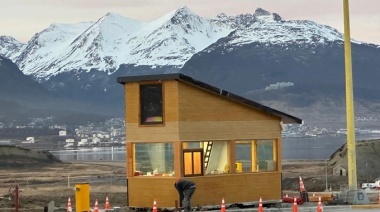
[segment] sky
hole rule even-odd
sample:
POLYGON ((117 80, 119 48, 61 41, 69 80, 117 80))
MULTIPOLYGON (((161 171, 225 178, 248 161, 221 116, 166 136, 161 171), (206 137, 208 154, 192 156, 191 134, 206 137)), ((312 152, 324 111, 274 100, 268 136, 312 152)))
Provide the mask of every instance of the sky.
MULTIPOLYGON (((229 16, 234 16, 240 14, 253 13, 259 7, 264 9, 270 12, 279 14, 284 20, 311 20, 321 24, 328 25, 342 32, 344 31, 343 20, 343 0, 1 0, 0 13, 0 35, 12 36, 19 41, 25 43, 30 40, 33 35, 45 29, 52 23, 67 23, 72 24, 87 21, 96 21, 109 12, 116 13, 122 16, 133 19, 143 21, 149 21, 186 5, 193 12, 202 17, 214 17, 220 13, 224 13, 229 16)), ((380 0, 349 0, 350 12, 350 28, 351 38, 356 40, 380 45, 380 0)))

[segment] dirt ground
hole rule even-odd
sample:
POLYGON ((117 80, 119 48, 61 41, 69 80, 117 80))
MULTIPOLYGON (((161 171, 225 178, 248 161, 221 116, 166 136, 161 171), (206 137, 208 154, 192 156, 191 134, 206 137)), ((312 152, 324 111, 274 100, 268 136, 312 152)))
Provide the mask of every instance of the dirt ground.
MULTIPOLYGON (((62 208, 58 211, 66 211, 68 197, 70 196, 72 205, 75 206, 75 196, 74 185, 77 183, 90 182, 90 200, 92 208, 96 198, 98 200, 99 208, 104 208, 105 200, 107 196, 112 207, 117 206, 121 207, 122 211, 127 211, 126 200, 125 162, 106 162, 98 161, 97 162, 57 163, 49 164, 42 167, 26 167, 14 169, 8 168, 0 170, 0 205, 1 211, 14 211, 15 204, 13 199, 15 187, 18 183, 20 190, 19 211, 43 211, 43 209, 50 201, 54 201, 57 208, 62 208)), ((325 175, 325 161, 287 161, 283 163, 283 190, 290 195, 294 195, 298 194, 299 188, 299 175, 303 178, 306 190, 308 190, 310 194, 314 192, 325 191, 326 186, 325 175)), ((328 175, 329 186, 334 190, 339 190, 340 185, 347 181, 347 178, 334 178, 328 175)), ((377 194, 369 197, 373 201, 377 201, 377 194)))
POLYGON ((75 193, 74 188, 76 183, 90 183, 90 200, 92 208, 96 198, 98 200, 99 208, 104 208, 105 200, 108 195, 111 207, 126 205, 126 195, 125 162, 85 162, 81 163, 56 163, 47 165, 43 167, 22 168, 14 169, 0 169, 0 211, 14 211, 15 204, 13 198, 15 189, 15 185, 19 185, 20 190, 19 207, 19 211, 43 211, 43 208, 48 205, 50 201, 54 201, 57 208, 62 208, 62 211, 66 211, 68 197, 70 196, 72 206, 75 207, 75 193))

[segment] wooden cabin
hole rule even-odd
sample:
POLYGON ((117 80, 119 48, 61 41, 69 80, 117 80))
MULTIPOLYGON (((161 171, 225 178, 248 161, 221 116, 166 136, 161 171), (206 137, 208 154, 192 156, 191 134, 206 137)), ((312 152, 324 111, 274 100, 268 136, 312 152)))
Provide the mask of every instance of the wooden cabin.
POLYGON ((188 178, 196 183, 197 188, 192 199, 192 206, 220 206, 223 197, 226 204, 244 204, 257 203, 262 196, 263 201, 281 201, 282 197, 281 143, 281 124, 300 124, 303 120, 268 107, 189 77, 180 73, 172 74, 150 75, 120 77, 116 80, 124 86, 125 95, 127 163, 128 203, 129 208, 151 208, 155 199, 159 208, 165 209, 174 208, 175 202, 179 197, 174 185, 175 181, 179 178, 188 178))

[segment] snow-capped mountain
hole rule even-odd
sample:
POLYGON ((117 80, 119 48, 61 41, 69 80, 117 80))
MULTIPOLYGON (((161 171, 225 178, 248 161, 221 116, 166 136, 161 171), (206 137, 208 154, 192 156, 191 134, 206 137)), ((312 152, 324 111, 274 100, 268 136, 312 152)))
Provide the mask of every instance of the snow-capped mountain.
POLYGON ((201 51, 222 38, 229 39, 229 44, 236 45, 242 45, 254 42, 272 43, 284 43, 293 42, 302 44, 307 43, 321 43, 334 40, 343 40, 342 34, 333 28, 310 21, 285 21, 278 14, 269 12, 259 8, 254 13, 235 16, 227 16, 223 13, 214 18, 203 18, 195 14, 185 6, 162 16, 154 20, 147 22, 132 20, 110 12, 95 22, 88 22, 76 24, 53 24, 46 29, 34 35, 27 45, 8 41, 6 46, 1 45, 0 54, 11 58, 24 73, 42 81, 61 73, 76 71, 85 71, 96 70, 111 74, 115 72, 123 64, 135 66, 168 66, 180 68, 196 53, 201 51))
POLYGON ((10 59, 14 61, 18 55, 22 52, 26 45, 18 41, 12 37, 8 36, 0 36, 0 55, 10 59))
POLYGON ((94 23, 66 24, 53 24, 48 28, 33 37, 15 61, 23 72, 28 75, 32 75, 38 79, 46 79, 58 74, 74 70, 87 70, 96 69, 111 74, 117 70, 121 64, 172 66, 182 66, 193 54, 202 50, 212 43, 227 35, 232 31, 231 27, 225 24, 215 24, 215 21, 200 17, 190 11, 186 6, 148 22, 142 22, 129 19, 116 14, 109 13, 94 23))
MULTIPOLYGON (((234 16, 228 16, 222 13, 213 18, 202 18, 184 7, 151 21, 145 22, 129 19, 116 14, 108 13, 97 21, 74 24, 53 24, 46 29, 38 33, 26 44, 22 44, 12 38, 4 36, 0 37, 0 55, 10 59, 17 64, 23 73, 37 80, 54 95, 90 105, 99 106, 98 110, 108 114, 123 114, 123 89, 116 82, 116 77, 131 74, 143 74, 181 72, 195 78, 240 95, 244 95, 257 101, 267 101, 290 102, 291 110, 298 106, 307 112, 314 112, 313 104, 325 104, 327 99, 335 108, 344 101, 344 59, 343 34, 330 27, 306 20, 284 20, 278 14, 269 12, 259 8, 254 13, 234 16), (266 90, 266 87, 283 83, 292 85, 284 89, 266 90)), ((378 81, 380 77, 379 68, 380 46, 352 40, 352 58, 355 93, 355 98, 363 100, 367 105, 375 101, 374 112, 380 101, 378 81)), ((10 83, 7 89, 12 90, 15 83, 10 83)), ((12 72, 3 72, 3 79, 12 72)), ((63 103, 67 107, 74 108, 73 104, 63 103)), ((35 96, 26 92, 25 96, 35 96)))

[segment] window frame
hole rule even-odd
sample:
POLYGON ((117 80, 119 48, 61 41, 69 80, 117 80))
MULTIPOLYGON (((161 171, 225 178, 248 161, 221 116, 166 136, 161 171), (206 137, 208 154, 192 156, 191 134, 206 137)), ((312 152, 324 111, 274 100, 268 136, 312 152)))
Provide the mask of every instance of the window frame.
POLYGON ((199 176, 203 176, 204 174, 204 155, 203 150, 202 148, 199 148, 195 149, 183 149, 182 155, 183 159, 183 165, 182 163, 183 170, 182 168, 183 176, 186 177, 199 176), (199 174, 194 174, 194 153, 200 153, 200 163, 201 173, 199 174), (185 162, 186 164, 185 155, 187 153, 191 153, 191 157, 192 157, 191 161, 192 167, 192 174, 186 174, 185 169, 185 162))
MULTIPOLYGON (((142 83, 140 84, 139 85, 139 124, 142 126, 152 126, 163 125, 164 123, 164 87, 163 83, 142 83), (147 117, 147 116, 144 112, 144 106, 146 102, 143 102, 144 94, 144 87, 150 87, 148 86, 155 87, 160 87, 161 89, 161 112, 161 121, 155 121, 149 122, 145 121, 147 117)), ((160 117, 158 116, 152 116, 155 117, 160 117)))
MULTIPOLYGON (((236 145, 241 144, 249 144, 251 149, 251 171, 249 172, 275 172, 279 170, 278 163, 279 163, 278 158, 278 139, 274 138, 270 139, 262 139, 242 140, 236 140, 235 142, 235 155, 237 150, 236 145), (272 146, 272 160, 274 163, 274 169, 272 170, 260 170, 259 167, 258 152, 259 150, 258 145, 261 143, 268 143, 271 142, 272 146)), ((235 157, 235 165, 241 161, 236 160, 236 155, 235 157)), ((240 173, 242 172, 237 172, 235 169, 235 173, 240 173)), ((250 173, 248 172, 244 172, 243 170, 243 173, 250 173)))

